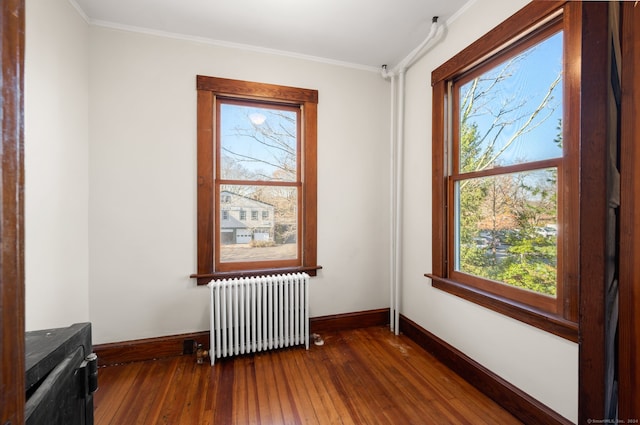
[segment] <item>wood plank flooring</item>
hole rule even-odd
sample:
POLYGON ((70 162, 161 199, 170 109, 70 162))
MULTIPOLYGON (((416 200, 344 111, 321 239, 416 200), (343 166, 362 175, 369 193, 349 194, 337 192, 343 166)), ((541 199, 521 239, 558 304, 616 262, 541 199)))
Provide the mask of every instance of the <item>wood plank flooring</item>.
POLYGON ((504 425, 521 423, 406 337, 396 336, 385 327, 373 327, 362 329, 323 334, 324 345, 280 350, 218 360, 214 366, 197 364, 194 357, 186 356, 99 368, 99 389, 94 395, 95 425, 170 424, 174 425, 283 424, 443 424, 504 425))

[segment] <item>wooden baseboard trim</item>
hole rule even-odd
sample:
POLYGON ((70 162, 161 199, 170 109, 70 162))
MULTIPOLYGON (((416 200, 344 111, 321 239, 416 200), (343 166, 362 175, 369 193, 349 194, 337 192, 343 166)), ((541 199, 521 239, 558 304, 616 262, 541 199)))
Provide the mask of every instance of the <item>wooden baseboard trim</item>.
POLYGON ((419 345, 448 367, 504 408, 521 421, 527 424, 569 425, 573 423, 492 372, 444 341, 440 339, 404 316, 400 314, 400 331, 419 345))
POLYGON ((200 332, 153 338, 94 345, 94 351, 98 357, 98 362, 99 366, 106 366, 178 356, 185 354, 192 354, 195 362, 195 352, 193 349, 193 343, 198 344, 202 344, 206 349, 209 345, 209 331, 200 332))
POLYGON ((339 331, 376 326, 382 326, 390 323, 390 308, 380 309, 326 316, 316 317, 310 319, 310 329, 312 333, 318 333, 339 331))
MULTIPOLYGON (((191 353, 185 353, 185 341, 193 341, 197 344, 202 344, 206 350, 209 346, 209 331, 200 332, 169 336, 95 345, 93 350, 98 356, 98 362, 100 366, 106 366, 178 356, 191 353)), ((318 333, 384 325, 389 323, 389 308, 313 318, 310 319, 310 332, 318 333)))

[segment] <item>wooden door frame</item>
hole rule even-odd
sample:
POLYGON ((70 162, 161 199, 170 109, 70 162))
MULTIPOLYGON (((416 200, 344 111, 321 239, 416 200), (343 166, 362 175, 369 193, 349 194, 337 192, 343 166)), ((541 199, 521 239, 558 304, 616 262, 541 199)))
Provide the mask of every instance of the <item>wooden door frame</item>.
MULTIPOLYGON (((621 2, 621 61, 622 79, 621 83, 620 130, 620 202, 619 279, 618 354, 617 363, 619 367, 618 408, 618 419, 626 421, 639 419, 640 393, 640 380, 638 362, 640 334, 640 317, 635 310, 640 304, 640 173, 634 169, 640 162, 640 124, 636 121, 640 110, 640 33, 634 26, 640 19, 640 7, 633 2, 621 2)), ((605 249, 607 219, 604 213, 608 207, 603 185, 585 183, 581 190, 581 196, 585 202, 579 210, 585 234, 589 234, 591 243, 582 245, 580 250, 581 274, 580 300, 579 423, 606 419, 604 398, 606 366, 605 310, 606 294, 606 267, 608 255, 605 249)), ((607 181, 606 162, 609 152, 605 143, 608 106, 606 85, 610 82, 602 80, 602 75, 609 75, 610 58, 603 53, 607 50, 589 48, 598 40, 608 40, 608 3, 602 2, 584 7, 583 23, 593 41, 584 40, 583 63, 591 65, 583 69, 583 77, 593 82, 582 93, 584 108, 589 108, 593 115, 582 121, 583 145, 590 149, 582 153, 581 164, 588 170, 593 181, 607 181)))
POLYGON ((24 114, 23 99, 24 77, 24 47, 25 9, 24 0, 3 0, 0 4, 0 60, 2 68, 0 91, 2 90, 0 109, 1 143, 0 160, 0 191, 2 198, 0 209, 0 238, 2 242, 0 252, 0 420, 2 424, 20 425, 24 423, 25 384, 24 325, 24 208, 23 200, 24 186, 24 130, 24 114))
POLYGON ((620 375, 618 417, 622 420, 640 419, 640 369, 638 362, 640 338, 640 317, 635 309, 640 305, 640 237, 640 173, 635 169, 640 163, 640 125, 637 118, 640 113, 640 32, 634 24, 640 22, 640 5, 636 5, 632 2, 622 2, 622 94, 621 117, 621 200, 620 271, 619 350, 620 375))
POLYGON ((581 177, 579 191, 580 195, 579 216, 581 242, 578 253, 580 282, 579 299, 579 353, 578 424, 586 424, 588 420, 603 420, 605 407, 605 310, 607 249, 607 227, 608 209, 607 184, 608 180, 607 169, 609 154, 607 140, 609 106, 608 101, 609 82, 607 78, 610 62, 608 55, 609 27, 608 6, 606 2, 580 3, 581 10, 582 40, 581 77, 583 81, 580 102, 581 117, 580 130, 581 138, 580 159, 581 177))
MULTIPOLYGON (((640 125, 637 118, 640 113, 640 31, 633 25, 640 20, 640 8, 633 2, 621 2, 621 61, 620 152, 620 198, 619 283, 618 350, 619 383, 618 390, 618 419, 625 421, 640 419, 640 369, 638 364, 640 333, 640 317, 635 310, 640 304, 640 173, 636 169, 640 161, 640 125)), ((586 203, 581 208, 581 217, 589 232, 598 237, 598 243, 585 246, 581 249, 581 308, 580 321, 581 335, 579 369, 579 424, 590 420, 611 419, 604 417, 604 389, 606 341, 604 331, 606 292, 606 267, 607 255, 604 248, 606 243, 606 216, 596 216, 606 210, 606 197, 601 193, 583 193, 586 203)), ((605 87, 596 83, 601 75, 608 75, 609 57, 595 57, 584 61, 592 66, 584 70, 594 82, 583 95, 584 102, 592 106, 595 116, 584 121, 582 132, 591 151, 583 155, 583 164, 600 181, 607 180, 605 161, 610 153, 601 142, 605 137, 603 123, 607 121, 607 103, 605 87)), ((594 38, 607 40, 606 2, 587 6, 588 31, 599 34, 594 38)), ((592 55, 600 49, 584 49, 583 55, 592 55)))

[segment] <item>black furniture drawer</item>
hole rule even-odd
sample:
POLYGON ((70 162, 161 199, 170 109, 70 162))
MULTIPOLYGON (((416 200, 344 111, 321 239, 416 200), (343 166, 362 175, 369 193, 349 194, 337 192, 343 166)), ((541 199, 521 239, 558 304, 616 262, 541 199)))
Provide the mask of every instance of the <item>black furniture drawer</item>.
POLYGON ((68 327, 27 332, 25 341, 26 363, 26 395, 25 420, 27 425, 93 425, 93 393, 97 388, 97 357, 92 353, 91 330, 91 323, 79 323, 68 327))

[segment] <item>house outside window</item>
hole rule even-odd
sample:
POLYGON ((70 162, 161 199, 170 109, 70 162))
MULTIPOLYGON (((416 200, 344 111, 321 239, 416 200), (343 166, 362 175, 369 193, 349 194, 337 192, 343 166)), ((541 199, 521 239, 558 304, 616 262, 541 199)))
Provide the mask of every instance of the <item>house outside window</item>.
POLYGON ((220 235, 221 255, 228 255, 232 261, 234 256, 228 254, 238 251, 241 247, 237 245, 246 245, 246 249, 250 248, 249 244, 259 241, 264 245, 270 242, 274 242, 275 230, 273 222, 266 220, 258 220, 258 211, 262 211, 273 214, 275 207, 269 204, 231 192, 225 191, 221 193, 221 199, 227 200, 221 207, 220 235), (246 209, 252 209, 251 220, 247 220, 246 209))
POLYGON ((316 263, 316 167, 317 91, 210 77, 198 76, 198 273, 194 274, 200 284, 207 283, 210 277, 264 273, 302 271, 314 276, 319 267, 316 263), (252 212, 247 222, 247 211, 252 212))

